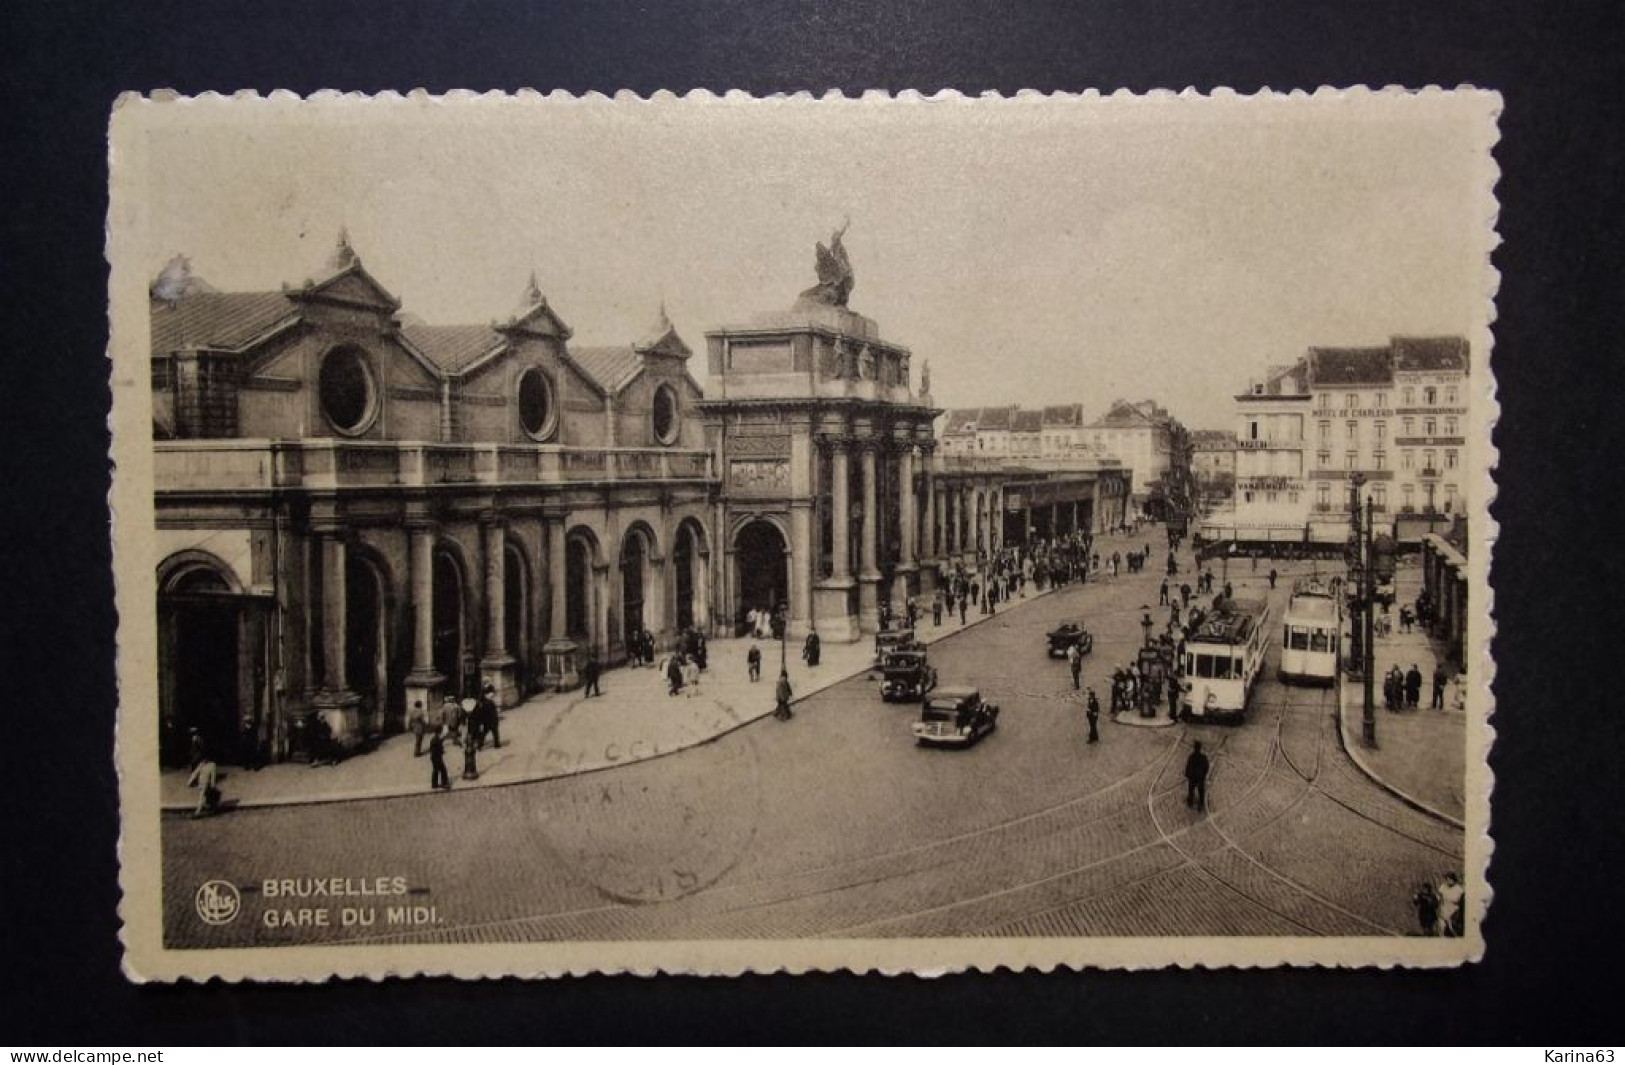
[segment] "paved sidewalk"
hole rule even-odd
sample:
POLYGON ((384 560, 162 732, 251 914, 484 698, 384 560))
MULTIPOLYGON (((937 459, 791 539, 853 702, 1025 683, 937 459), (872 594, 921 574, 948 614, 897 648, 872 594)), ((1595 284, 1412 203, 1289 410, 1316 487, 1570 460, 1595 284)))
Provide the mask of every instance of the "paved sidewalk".
MULTIPOLYGON (((478 754, 478 780, 461 780, 463 749, 447 743, 445 755, 454 790, 543 780, 599 770, 665 755, 701 744, 772 713, 781 650, 774 640, 713 639, 708 643, 708 665, 695 696, 668 696, 665 680, 656 668, 616 668, 602 675, 602 697, 586 698, 578 691, 540 694, 501 714, 502 749, 487 747, 478 754), (749 683, 745 655, 753 641, 763 652, 762 680, 749 683)), ((326 802, 428 793, 430 768, 427 756, 413 757, 413 736, 403 733, 383 740, 376 748, 331 767, 282 762, 256 771, 223 766, 221 786, 227 808, 326 802)), ((787 647, 786 663, 797 702, 854 676, 868 672, 873 662, 873 639, 867 636, 853 644, 823 643, 821 665, 814 671, 801 662, 799 642, 787 647)), ((177 770, 161 774, 161 800, 164 810, 192 810, 198 794, 186 786, 187 773, 177 770)), ((993 617, 971 610, 963 627, 955 616, 934 629, 928 612, 918 626, 917 637, 929 645, 993 617)), ((1154 533, 1097 538, 1097 546, 1107 554, 1163 535, 1159 527, 1154 533)), ((999 605, 999 616, 1051 593, 1052 588, 1037 594, 1029 585, 1027 595, 999 605)))
POLYGON ((1465 714, 1461 707, 1461 680, 1457 677, 1446 690, 1444 711, 1431 709, 1432 677, 1442 647, 1417 627, 1409 635, 1399 632, 1398 605, 1413 604, 1422 589, 1419 565, 1402 563, 1396 575, 1396 604, 1391 612, 1394 631, 1375 640, 1376 749, 1365 746, 1362 736, 1363 684, 1343 678, 1341 723, 1344 745, 1357 765, 1370 778, 1413 805, 1460 826, 1465 816, 1465 714), (1424 677, 1419 709, 1391 712, 1383 707, 1382 678, 1395 663, 1405 672, 1414 662, 1424 677))

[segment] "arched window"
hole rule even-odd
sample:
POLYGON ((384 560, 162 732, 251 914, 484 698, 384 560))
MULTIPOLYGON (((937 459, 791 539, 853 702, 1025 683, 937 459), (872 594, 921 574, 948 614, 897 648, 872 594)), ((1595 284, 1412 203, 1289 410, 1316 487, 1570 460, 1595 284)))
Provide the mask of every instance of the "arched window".
POLYGON ((371 368, 365 355, 354 347, 339 347, 331 351, 323 358, 318 379, 319 398, 323 415, 336 431, 344 435, 358 435, 369 427, 377 412, 377 390, 371 368))
POLYGON ((552 436, 557 426, 557 410, 551 381, 541 369, 533 366, 525 370, 520 377, 518 387, 518 404, 521 427, 528 436, 537 441, 544 441, 552 436))

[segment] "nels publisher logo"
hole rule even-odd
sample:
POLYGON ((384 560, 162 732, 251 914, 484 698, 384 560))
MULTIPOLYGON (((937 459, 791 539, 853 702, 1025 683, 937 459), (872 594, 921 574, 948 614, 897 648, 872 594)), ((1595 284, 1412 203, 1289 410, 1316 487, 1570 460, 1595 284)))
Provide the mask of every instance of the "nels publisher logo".
POLYGON ((241 898, 237 887, 228 881, 218 880, 205 881, 198 889, 195 898, 195 906, 200 919, 207 924, 216 926, 228 924, 238 916, 241 910, 241 898))

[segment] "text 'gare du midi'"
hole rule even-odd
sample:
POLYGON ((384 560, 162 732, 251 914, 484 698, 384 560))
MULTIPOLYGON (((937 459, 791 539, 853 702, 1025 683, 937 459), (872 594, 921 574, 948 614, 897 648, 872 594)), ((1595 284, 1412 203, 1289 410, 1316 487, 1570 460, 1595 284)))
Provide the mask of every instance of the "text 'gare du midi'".
POLYGON ((882 338, 875 322, 846 308, 853 275, 839 235, 818 250, 818 282, 786 310, 707 332, 708 391, 688 373, 691 350, 662 312, 647 340, 622 347, 571 347, 571 331, 532 281, 516 314, 492 325, 427 326, 412 320, 341 236, 324 277, 268 292, 216 292, 178 256, 152 286, 151 316, 158 568, 160 715, 166 761, 183 761, 192 729, 225 758, 300 758, 310 714, 320 714, 343 745, 403 729, 408 706, 491 683, 504 707, 539 691, 575 687, 588 655, 605 665, 625 661, 629 635, 647 631, 665 649, 687 628, 732 637, 752 610, 783 611, 789 635, 849 642, 877 629, 883 603, 934 590, 939 572, 1038 528, 1051 536, 1121 524, 1132 489, 1129 472, 1111 459, 1059 471, 1004 459, 938 454, 928 368, 915 381, 909 349, 882 338))

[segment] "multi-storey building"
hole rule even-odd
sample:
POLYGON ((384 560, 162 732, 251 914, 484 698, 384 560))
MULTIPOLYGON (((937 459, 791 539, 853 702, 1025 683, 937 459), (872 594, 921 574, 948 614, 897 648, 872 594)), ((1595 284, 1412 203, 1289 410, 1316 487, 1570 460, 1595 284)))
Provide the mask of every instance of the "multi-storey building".
POLYGON ((1116 400, 1101 418, 1089 424, 1080 434, 1084 442, 1102 452, 1116 457, 1130 472, 1133 486, 1132 505, 1137 509, 1160 509, 1151 501, 1167 499, 1185 490, 1189 454, 1185 428, 1163 408, 1152 400, 1130 401, 1116 400))
POLYGON ((1367 484, 1377 526, 1408 542, 1426 526, 1461 512, 1469 351, 1462 337, 1394 337, 1386 347, 1313 348, 1292 367, 1278 368, 1238 398, 1235 524, 1242 526, 1328 527, 1327 536, 1338 535, 1331 527, 1347 522, 1350 482, 1357 476, 1367 484))
POLYGON ((1200 501, 1209 506, 1226 505, 1231 499, 1235 484, 1238 435, 1232 430, 1199 429, 1191 431, 1192 477, 1200 501))

